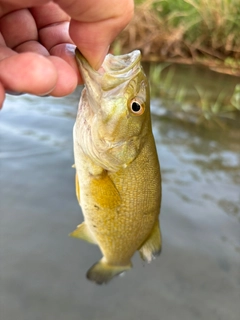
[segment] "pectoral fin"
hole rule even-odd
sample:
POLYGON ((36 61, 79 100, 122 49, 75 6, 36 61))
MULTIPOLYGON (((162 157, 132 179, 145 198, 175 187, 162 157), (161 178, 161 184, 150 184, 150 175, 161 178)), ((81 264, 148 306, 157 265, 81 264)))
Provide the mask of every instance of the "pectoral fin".
POLYGON ((119 193, 117 189, 107 172, 103 172, 103 174, 99 177, 91 180, 90 189, 96 203, 103 208, 108 208, 110 209, 115 208, 121 204, 121 198, 119 193))
POLYGON ((102 259, 91 267, 88 271, 86 275, 88 279, 97 283, 98 284, 108 283, 112 278, 132 268, 131 262, 129 265, 123 266, 117 266, 111 265, 107 263, 102 259))
POLYGON ((82 224, 78 225, 76 229, 71 233, 68 235, 70 236, 78 238, 90 243, 95 244, 97 244, 96 240, 93 237, 90 231, 84 221, 82 224))
POLYGON ((161 252, 161 233, 159 225, 159 221, 157 220, 154 225, 154 226, 150 235, 147 239, 143 244, 139 250, 140 255, 143 260, 149 262, 151 262, 153 258, 157 257, 161 252))

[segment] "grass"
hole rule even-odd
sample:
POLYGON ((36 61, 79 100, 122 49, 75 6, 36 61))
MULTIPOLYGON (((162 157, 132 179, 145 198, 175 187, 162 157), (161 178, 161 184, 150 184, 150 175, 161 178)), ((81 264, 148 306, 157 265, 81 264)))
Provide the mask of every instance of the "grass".
MULTIPOLYGON (((195 78, 186 83, 182 80, 176 86, 176 79, 181 71, 177 71, 171 66, 175 63, 203 65, 214 71, 231 75, 240 76, 240 4, 239 0, 135 0, 135 15, 132 21, 115 42, 113 49, 115 54, 125 53, 137 49, 141 49, 143 60, 159 62, 155 64, 151 64, 149 74, 153 97, 160 97, 170 112, 186 121, 192 120, 198 122, 218 122, 224 119, 232 123, 230 119, 240 120, 240 80, 233 81, 234 85, 230 88, 227 82, 229 81, 228 75, 223 79, 219 90, 215 91, 214 84, 219 77, 212 76, 210 82, 207 74, 200 74, 195 78), (201 75, 206 85, 198 82, 201 75)), ((186 80, 189 75, 185 75, 186 80)))
POLYGON ((126 29, 122 33, 115 43, 115 49, 122 52, 130 51, 137 48, 141 50, 146 60, 163 61, 176 61, 188 63, 195 63, 206 64, 223 72, 240 75, 240 7, 239 0, 135 0, 136 5, 135 12, 135 17, 126 29))

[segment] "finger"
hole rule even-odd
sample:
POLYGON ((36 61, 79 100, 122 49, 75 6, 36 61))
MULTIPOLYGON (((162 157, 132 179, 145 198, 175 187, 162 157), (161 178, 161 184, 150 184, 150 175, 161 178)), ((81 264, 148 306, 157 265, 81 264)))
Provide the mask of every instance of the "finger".
POLYGON ((5 97, 5 91, 1 83, 0 84, 0 110, 2 108, 5 97))
POLYGON ((54 96, 63 96, 72 93, 77 86, 78 80, 75 70, 65 61, 58 57, 49 56, 47 58, 37 54, 28 52, 30 53, 22 53, 5 59, 0 62, 0 82, 7 91, 30 93, 37 95, 43 95, 50 94, 54 96))
POLYGON ((0 17, 5 15, 10 12, 25 8, 30 8, 30 7, 43 5, 51 0, 26 0, 22 1, 16 0, 1 0, 0 3, 0 17))
POLYGON ((39 38, 41 43, 49 50, 56 45, 64 43, 73 43, 70 37, 68 32, 70 17, 56 4, 51 2, 44 6, 37 7, 30 10, 36 22, 37 27, 39 31, 39 38))
POLYGON ((70 18, 57 4, 53 3, 49 3, 49 4, 35 8, 33 8, 30 10, 34 18, 39 29, 39 38, 42 44, 44 45, 51 55, 57 56, 68 62, 75 72, 74 80, 77 75, 78 83, 82 83, 80 74, 75 58, 75 45, 73 45, 73 42, 69 35, 69 22, 70 18))
POLYGON ((56 45, 66 43, 73 43, 69 35, 68 28, 69 30, 69 24, 68 20, 63 22, 59 22, 59 23, 47 26, 39 30, 39 37, 40 41, 47 49, 49 51, 56 45))
POLYGON ((15 55, 17 55, 17 53, 11 49, 7 47, 3 44, 0 44, 0 61, 8 57, 15 55))
POLYGON ((16 47, 15 46, 15 51, 19 53, 28 52, 34 52, 44 56, 49 56, 49 53, 47 49, 41 44, 37 41, 31 40, 33 41, 28 41, 21 44, 16 47))
POLYGON ((59 7, 59 5, 53 2, 51 2, 46 4, 31 8, 30 10, 36 22, 38 29, 41 29, 47 26, 55 23, 59 23, 65 21, 70 21, 70 18, 68 14, 63 10, 59 7))
POLYGON ((36 94, 37 95, 44 95, 50 92, 55 88, 57 81, 58 76, 58 72, 54 64, 47 58, 37 54, 28 52, 30 53, 23 53, 14 55, 6 58, 0 61, 0 81, 5 89, 6 90, 36 94))
POLYGON ((70 28, 69 30, 71 37, 81 52, 86 58, 92 67, 98 70, 102 63, 105 57, 109 50, 110 45, 113 40, 115 36, 115 33, 113 29, 111 31, 111 25, 106 22, 94 23, 91 24, 87 23, 83 23, 73 20, 72 20, 70 24, 70 28), (108 24, 110 32, 106 35, 106 30, 108 24))
POLYGON ((61 58, 67 62, 72 68, 74 70, 75 74, 77 77, 78 84, 82 84, 83 83, 76 60, 75 55, 75 50, 76 46, 72 44, 60 44, 55 46, 50 50, 50 54, 53 56, 56 56, 61 58))
POLYGON ((77 75, 75 71, 67 62, 60 58, 55 56, 49 56, 48 59, 52 62, 56 69, 58 74, 57 80, 54 89, 49 93, 53 96, 59 97, 67 95, 73 92, 75 89, 78 83, 78 79, 77 75))
MULTIPOLYGON (((76 21, 90 22, 113 19, 123 16, 128 16, 128 14, 132 12, 134 7, 133 5, 133 1, 129 0, 105 0, 97 1, 93 0, 81 1, 72 1, 60 0, 55 0, 56 3, 73 19, 78 20, 76 21)), ((127 18, 122 18, 123 21, 127 18)))
POLYGON ((69 32, 72 39, 77 46, 93 67, 97 69, 99 68, 108 50, 110 44, 120 31, 125 27, 132 17, 134 8, 132 0, 104 0, 97 2, 94 0, 90 0, 83 2, 77 8, 76 1, 74 1, 70 4, 66 5, 65 1, 61 0, 58 0, 59 5, 73 18, 70 23, 70 27, 69 32))
POLYGON ((38 38, 38 34, 36 24, 29 10, 25 9, 21 9, 7 14, 0 19, 0 31, 3 37, 6 44, 9 48, 13 48, 27 41, 34 40, 36 41, 38 38))

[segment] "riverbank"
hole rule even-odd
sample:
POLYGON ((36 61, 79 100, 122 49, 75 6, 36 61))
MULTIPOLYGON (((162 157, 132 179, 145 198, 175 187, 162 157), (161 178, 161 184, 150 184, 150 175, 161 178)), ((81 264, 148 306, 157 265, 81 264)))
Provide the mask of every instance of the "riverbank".
POLYGON ((136 5, 134 18, 127 28, 124 30, 114 44, 114 49, 115 53, 124 53, 139 48, 143 55, 143 60, 150 61, 165 61, 177 63, 204 65, 215 71, 233 75, 240 76, 240 8, 238 0, 169 0, 165 1, 159 0, 135 0, 136 5))

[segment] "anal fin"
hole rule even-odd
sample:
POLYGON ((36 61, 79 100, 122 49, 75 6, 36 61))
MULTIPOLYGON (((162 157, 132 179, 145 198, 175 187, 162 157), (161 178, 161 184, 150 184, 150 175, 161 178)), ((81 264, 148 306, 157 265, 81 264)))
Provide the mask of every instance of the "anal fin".
POLYGON ((80 188, 78 176, 76 171, 75 178, 75 184, 76 196, 78 200, 78 203, 80 203, 80 188))
POLYGON ((131 262, 129 265, 121 266, 117 266, 111 265, 102 260, 104 259, 104 258, 98 262, 91 267, 88 271, 86 277, 87 275, 87 280, 88 279, 100 285, 100 284, 107 283, 114 277, 132 268, 131 262))
POLYGON ((140 248, 139 251, 141 257, 144 261, 151 262, 153 258, 158 257, 161 252, 162 241, 161 240, 161 233, 159 224, 159 220, 158 219, 155 223, 153 228, 152 231, 147 239, 140 248))
POLYGON ((85 223, 86 222, 84 222, 77 226, 77 227, 74 231, 69 234, 69 236, 75 237, 81 239, 85 241, 93 244, 97 244, 96 240, 93 237, 89 229, 85 223))

